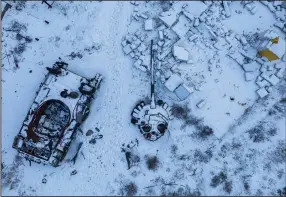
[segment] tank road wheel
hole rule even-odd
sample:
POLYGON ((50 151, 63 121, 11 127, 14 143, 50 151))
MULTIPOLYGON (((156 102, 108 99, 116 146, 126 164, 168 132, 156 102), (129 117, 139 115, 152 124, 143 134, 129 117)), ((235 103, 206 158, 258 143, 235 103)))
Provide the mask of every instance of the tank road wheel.
POLYGON ((164 104, 163 100, 158 100, 157 103, 159 106, 163 105, 164 104))
POLYGON ((87 108, 84 112, 82 119, 82 122, 84 122, 87 118, 90 112, 89 108, 87 108))
POLYGON ((59 166, 59 160, 55 158, 52 162, 51 161, 52 166, 57 167, 59 166))
POLYGON ((138 123, 138 120, 136 118, 132 118, 131 121, 132 124, 134 124, 138 123))

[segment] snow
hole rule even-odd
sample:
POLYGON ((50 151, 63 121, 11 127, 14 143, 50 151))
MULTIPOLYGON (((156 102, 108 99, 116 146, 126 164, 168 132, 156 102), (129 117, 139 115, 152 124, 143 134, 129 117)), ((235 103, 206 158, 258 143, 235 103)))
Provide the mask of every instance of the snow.
MULTIPOLYGON (((285 146, 285 105, 281 100, 285 95, 285 81, 282 77, 277 84, 273 86, 263 78, 256 77, 260 80, 245 81, 246 72, 241 68, 252 61, 241 53, 242 51, 247 54, 248 44, 244 48, 235 35, 245 36, 247 40, 249 35, 269 29, 275 30, 279 36, 279 40, 285 40, 285 32, 274 25, 280 22, 263 2, 252 1, 257 13, 253 14, 240 2, 232 1, 229 5, 231 16, 226 18, 222 2, 209 1, 167 2, 111 2, 103 1, 83 2, 75 1, 59 2, 55 1, 51 9, 40 2, 27 1, 22 11, 14 8, 21 3, 10 1, 13 7, 6 12, 2 22, 2 112, 6 115, 2 117, 2 195, 126 195, 126 184, 133 182, 137 187, 136 195, 193 195, 196 190, 202 195, 267 195, 276 196, 278 189, 285 187, 285 157, 277 149, 285 146), (101 73, 103 77, 102 84, 92 103, 89 117, 81 128, 83 135, 79 132, 63 164, 57 168, 32 163, 17 157, 17 151, 11 148, 14 137, 20 129, 46 71, 45 67, 51 66, 60 57, 66 61, 73 72, 85 77, 91 77, 96 73, 101 73), (169 122, 169 131, 156 142, 146 141, 136 126, 130 123, 130 113, 136 103, 150 96, 150 71, 141 65, 140 57, 149 54, 150 39, 154 39, 156 43, 159 39, 158 31, 164 29, 165 46, 157 47, 160 54, 165 55, 160 61, 156 58, 156 76, 156 98, 164 100, 169 106, 178 105, 185 109, 189 108, 188 117, 175 118, 169 122), (177 66, 173 69, 187 87, 194 87, 195 91, 182 101, 163 84, 171 77, 173 64, 177 66), (178 42, 178 37, 172 28, 180 14, 193 19, 188 25, 192 29, 178 42), (126 56, 123 47, 134 44, 135 40, 127 41, 126 34, 132 35, 139 30, 142 34, 139 39, 146 47, 139 50, 140 46, 126 56), (192 63, 176 60, 171 60, 174 43, 188 51, 192 63), (26 30, 22 29, 20 35, 32 37, 31 43, 16 39, 16 32, 7 31, 12 25, 14 20, 26 26, 26 30), (211 186, 213 178, 221 172, 225 173, 232 187, 230 193, 225 190, 226 181, 221 183, 215 187, 211 186), (157 156, 160 162, 159 167, 155 170, 149 170, 146 163, 148 156, 157 156), (143 18, 138 16, 144 14, 153 19, 155 31, 145 31, 143 18), (128 170, 125 152, 121 149, 129 150, 134 157, 140 158, 128 170), (173 14, 168 27, 160 18, 160 13, 170 10, 173 14), (204 139, 199 132, 205 126, 212 128, 214 133, 204 139), (74 155, 77 145, 84 142, 75 165, 70 160, 74 155), (26 47, 23 53, 17 55, 13 50, 22 42, 26 47), (268 94, 261 99, 257 92, 259 82, 268 94), (97 134, 103 134, 103 139, 97 139, 95 144, 88 143, 97 134), (203 99, 207 104, 201 109, 195 106, 203 99), (86 130, 94 130, 94 135, 85 136, 86 130), (193 35, 198 36, 193 43, 187 39, 193 35), (15 67, 14 56, 18 61, 19 68, 15 67), (75 57, 68 55, 72 53, 81 53, 75 57), (249 131, 258 126, 264 129, 249 131), (204 22, 209 29, 202 28, 204 22), (249 189, 244 188, 248 183, 249 189), (50 21, 47 25, 44 20, 50 21), (188 5, 182 10, 184 4, 188 5), (139 12, 134 12, 137 7, 139 12), (214 47, 215 43, 219 50, 214 47), (133 17, 136 13, 137 19, 133 17)), ((282 69, 276 67, 270 72, 262 66, 268 77, 275 75, 282 69)), ((256 56, 253 60, 263 64, 269 61, 256 56)), ((273 63, 285 68, 285 62, 278 60, 273 63)), ((271 10, 284 9, 272 5, 271 10)))

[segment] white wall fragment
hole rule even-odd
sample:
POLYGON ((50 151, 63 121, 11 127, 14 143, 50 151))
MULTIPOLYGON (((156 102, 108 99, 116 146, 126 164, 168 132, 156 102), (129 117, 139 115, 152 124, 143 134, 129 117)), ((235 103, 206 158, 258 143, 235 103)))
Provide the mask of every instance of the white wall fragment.
POLYGON ((223 4, 225 12, 226 17, 230 17, 231 15, 230 9, 227 1, 223 1, 223 4))
POLYGON ((205 106, 206 102, 205 100, 201 100, 196 106, 201 109, 202 108, 205 106))

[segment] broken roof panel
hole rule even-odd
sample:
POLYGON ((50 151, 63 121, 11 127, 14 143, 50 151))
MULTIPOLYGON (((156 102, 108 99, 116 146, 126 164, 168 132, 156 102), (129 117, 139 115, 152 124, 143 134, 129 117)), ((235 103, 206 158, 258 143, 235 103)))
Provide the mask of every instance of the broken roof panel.
POLYGON ((164 85, 171 91, 173 92, 179 85, 183 83, 183 82, 182 78, 178 75, 177 74, 173 74, 169 77, 171 78, 168 78, 164 85))
POLYGON ((184 84, 182 84, 178 86, 174 91, 174 92, 180 100, 185 100, 193 91, 193 89, 188 87, 184 84))

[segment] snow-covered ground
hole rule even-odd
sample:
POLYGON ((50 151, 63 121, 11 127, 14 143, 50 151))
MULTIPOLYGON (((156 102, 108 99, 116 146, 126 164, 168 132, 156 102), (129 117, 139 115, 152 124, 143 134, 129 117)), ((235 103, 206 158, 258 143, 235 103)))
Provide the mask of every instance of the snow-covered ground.
MULTIPOLYGON (((286 187, 286 135, 285 131, 286 95, 285 74, 266 97, 260 99, 256 92, 259 88, 255 81, 245 81, 245 73, 240 65, 229 56, 230 50, 239 55, 244 46, 234 37, 252 34, 269 29, 276 31, 285 41, 285 33, 276 27, 277 17, 269 8, 260 2, 251 2, 257 11, 253 14, 240 2, 231 2, 229 6, 231 17, 225 17, 223 4, 219 2, 157 2, 106 2, 54 2, 52 8, 48 9, 47 5, 32 1, 27 3, 11 2, 12 7, 6 12, 2 24, 2 195, 260 195, 279 195, 277 191, 286 187), (30 162, 17 156, 17 151, 12 148, 13 139, 19 130, 34 99, 39 86, 47 72, 46 67, 50 67, 60 58, 69 64, 69 70, 85 77, 91 77, 100 72, 104 78, 91 107, 91 113, 82 128, 84 134, 79 133, 62 165, 56 168, 30 162), (189 51, 191 61, 183 62, 172 60, 176 67, 173 72, 179 75, 188 87, 194 87, 195 91, 185 101, 179 101, 176 96, 165 87, 162 78, 166 73, 167 64, 162 61, 163 67, 159 72, 156 82, 157 97, 162 99, 172 106, 183 109, 185 116, 180 111, 170 123, 169 132, 155 142, 146 141, 135 126, 130 123, 130 113, 137 102, 150 96, 150 74, 133 66, 136 59, 124 54, 122 43, 125 37, 138 31, 147 36, 143 43, 149 48, 151 38, 158 42, 159 38, 157 27, 163 25, 159 19, 160 13, 170 9, 177 14, 184 10, 187 14, 181 14, 178 26, 168 30, 172 41, 189 51), (194 17, 190 24, 192 34, 197 35, 196 41, 190 41, 184 29, 187 19, 180 19, 185 16, 194 17), (96 126, 104 137, 93 144, 89 143, 91 136, 84 135, 90 129, 96 132, 96 126), (74 154, 75 146, 83 141, 82 153, 74 165, 70 160, 74 154), (145 31, 145 20, 153 18, 153 30, 145 31), (211 127, 214 133, 208 136, 202 135, 202 128, 211 127), (131 168, 128 169, 125 152, 131 152, 131 168), (201 109, 196 106, 202 99, 207 103, 201 109), (218 35, 215 39, 204 24, 218 35), (174 31, 182 38, 176 38, 174 31), (196 24, 196 17, 200 22, 196 24)), ((279 1, 272 3, 278 11, 286 12, 279 1)), ((272 65, 280 63, 285 67, 285 62, 278 60, 272 65)), ((2 1, 2 10, 6 4, 2 1)), ((168 48, 173 48, 172 42, 168 48)))

